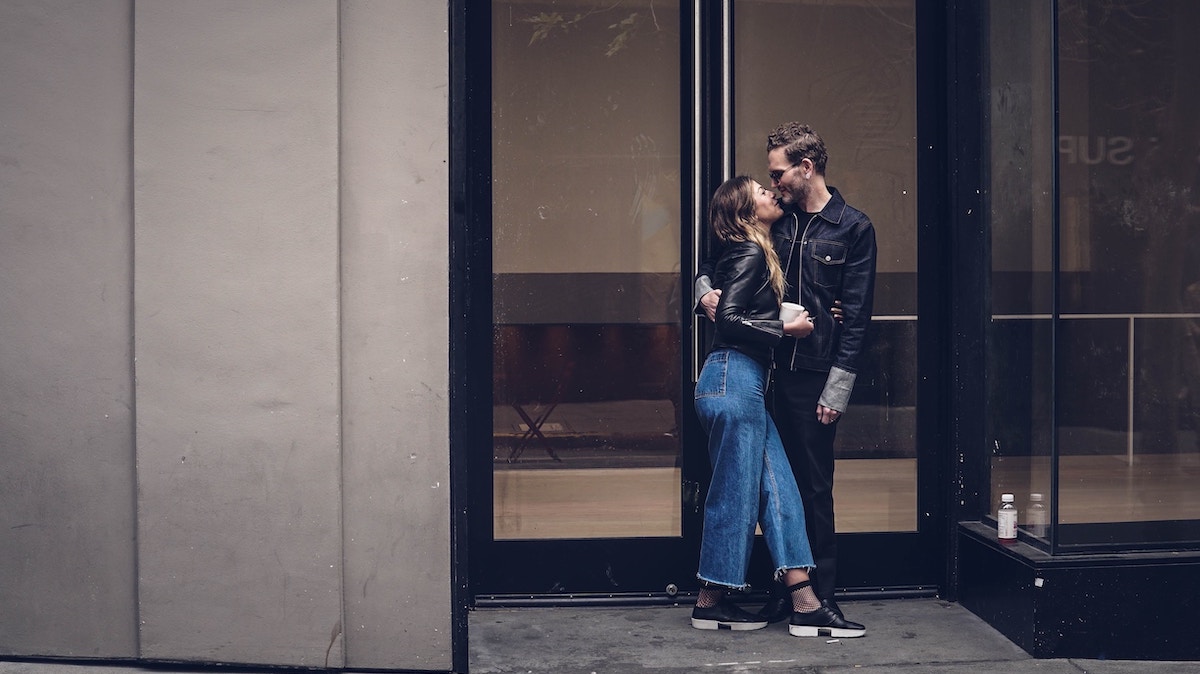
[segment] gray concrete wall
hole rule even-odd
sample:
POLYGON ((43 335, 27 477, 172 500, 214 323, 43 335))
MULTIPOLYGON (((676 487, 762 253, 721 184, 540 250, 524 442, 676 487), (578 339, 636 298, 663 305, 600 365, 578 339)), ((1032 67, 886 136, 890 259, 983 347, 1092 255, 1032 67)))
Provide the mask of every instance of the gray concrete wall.
POLYGON ((0 1, 0 456, 0 654, 447 671, 452 663, 448 408, 448 14, 446 6, 417 0, 74 0, 0 1))
POLYGON ((0 653, 84 657, 130 657, 136 650, 133 410, 131 338, 130 53, 130 0, 0 1, 0 653))
POLYGON ((325 0, 159 0, 135 4, 134 157, 134 330, 137 420, 139 601, 142 657, 320 666, 342 664, 341 611, 338 288, 338 102, 337 5, 325 0))
POLYGON ((356 0, 342 5, 342 159, 343 473, 345 520, 346 648, 352 667, 381 668, 402 659, 416 669, 446 662, 451 655, 450 590, 448 355, 448 137, 448 40, 446 10, 444 3, 422 1, 356 0))

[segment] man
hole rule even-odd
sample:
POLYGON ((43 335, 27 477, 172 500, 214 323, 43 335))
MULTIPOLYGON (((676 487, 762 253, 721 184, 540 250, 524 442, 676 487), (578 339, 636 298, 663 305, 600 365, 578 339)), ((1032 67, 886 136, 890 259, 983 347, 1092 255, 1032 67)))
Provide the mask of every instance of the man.
MULTIPOLYGON (((789 212, 772 227, 772 239, 788 280, 785 301, 801 303, 814 319, 814 331, 805 339, 784 338, 775 349, 773 416, 792 466, 806 511, 807 527, 816 565, 814 588, 819 598, 842 616, 834 597, 837 563, 833 496, 834 464, 833 446, 838 422, 848 406, 872 312, 876 262, 876 246, 873 225, 866 215, 848 205, 838 191, 825 183, 827 152, 823 141, 809 126, 790 121, 770 133, 767 140, 768 169, 772 185, 789 212)), ((710 320, 714 317, 721 290, 710 287, 708 263, 704 264, 696 280, 696 298, 710 320)), ((760 612, 772 622, 791 615, 786 596, 777 593, 760 612)))

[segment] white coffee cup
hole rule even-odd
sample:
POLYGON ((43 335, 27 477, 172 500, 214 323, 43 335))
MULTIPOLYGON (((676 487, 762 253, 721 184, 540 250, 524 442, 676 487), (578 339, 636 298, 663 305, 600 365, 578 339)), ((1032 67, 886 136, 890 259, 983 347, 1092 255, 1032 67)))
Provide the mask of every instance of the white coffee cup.
POLYGON ((781 304, 780 315, 780 320, 785 323, 789 322, 795 319, 800 313, 804 311, 804 307, 799 304, 788 302, 784 302, 781 304))

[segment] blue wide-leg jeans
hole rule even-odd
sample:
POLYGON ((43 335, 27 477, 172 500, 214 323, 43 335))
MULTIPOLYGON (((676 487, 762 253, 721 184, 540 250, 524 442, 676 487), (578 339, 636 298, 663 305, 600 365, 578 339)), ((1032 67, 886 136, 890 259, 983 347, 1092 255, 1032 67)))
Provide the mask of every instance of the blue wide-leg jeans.
POLYGON ((787 569, 815 567, 807 535, 803 504, 777 430, 766 409, 764 398, 769 378, 768 366, 734 349, 716 349, 708 355, 695 390, 695 408, 709 439, 708 446, 713 475, 705 506, 698 578, 705 583, 737 589, 746 589, 746 576, 757 524, 761 527, 775 565, 777 579, 787 569))

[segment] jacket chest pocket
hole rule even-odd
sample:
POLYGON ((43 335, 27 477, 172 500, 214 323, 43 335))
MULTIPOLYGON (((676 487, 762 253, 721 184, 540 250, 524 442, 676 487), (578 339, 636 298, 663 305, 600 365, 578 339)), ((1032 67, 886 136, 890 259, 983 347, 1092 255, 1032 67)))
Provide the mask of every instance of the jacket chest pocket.
POLYGON ((809 242, 808 253, 810 262, 809 268, 812 272, 812 282, 823 287, 836 287, 840 285, 843 271, 847 256, 847 247, 839 242, 813 239, 809 242))

